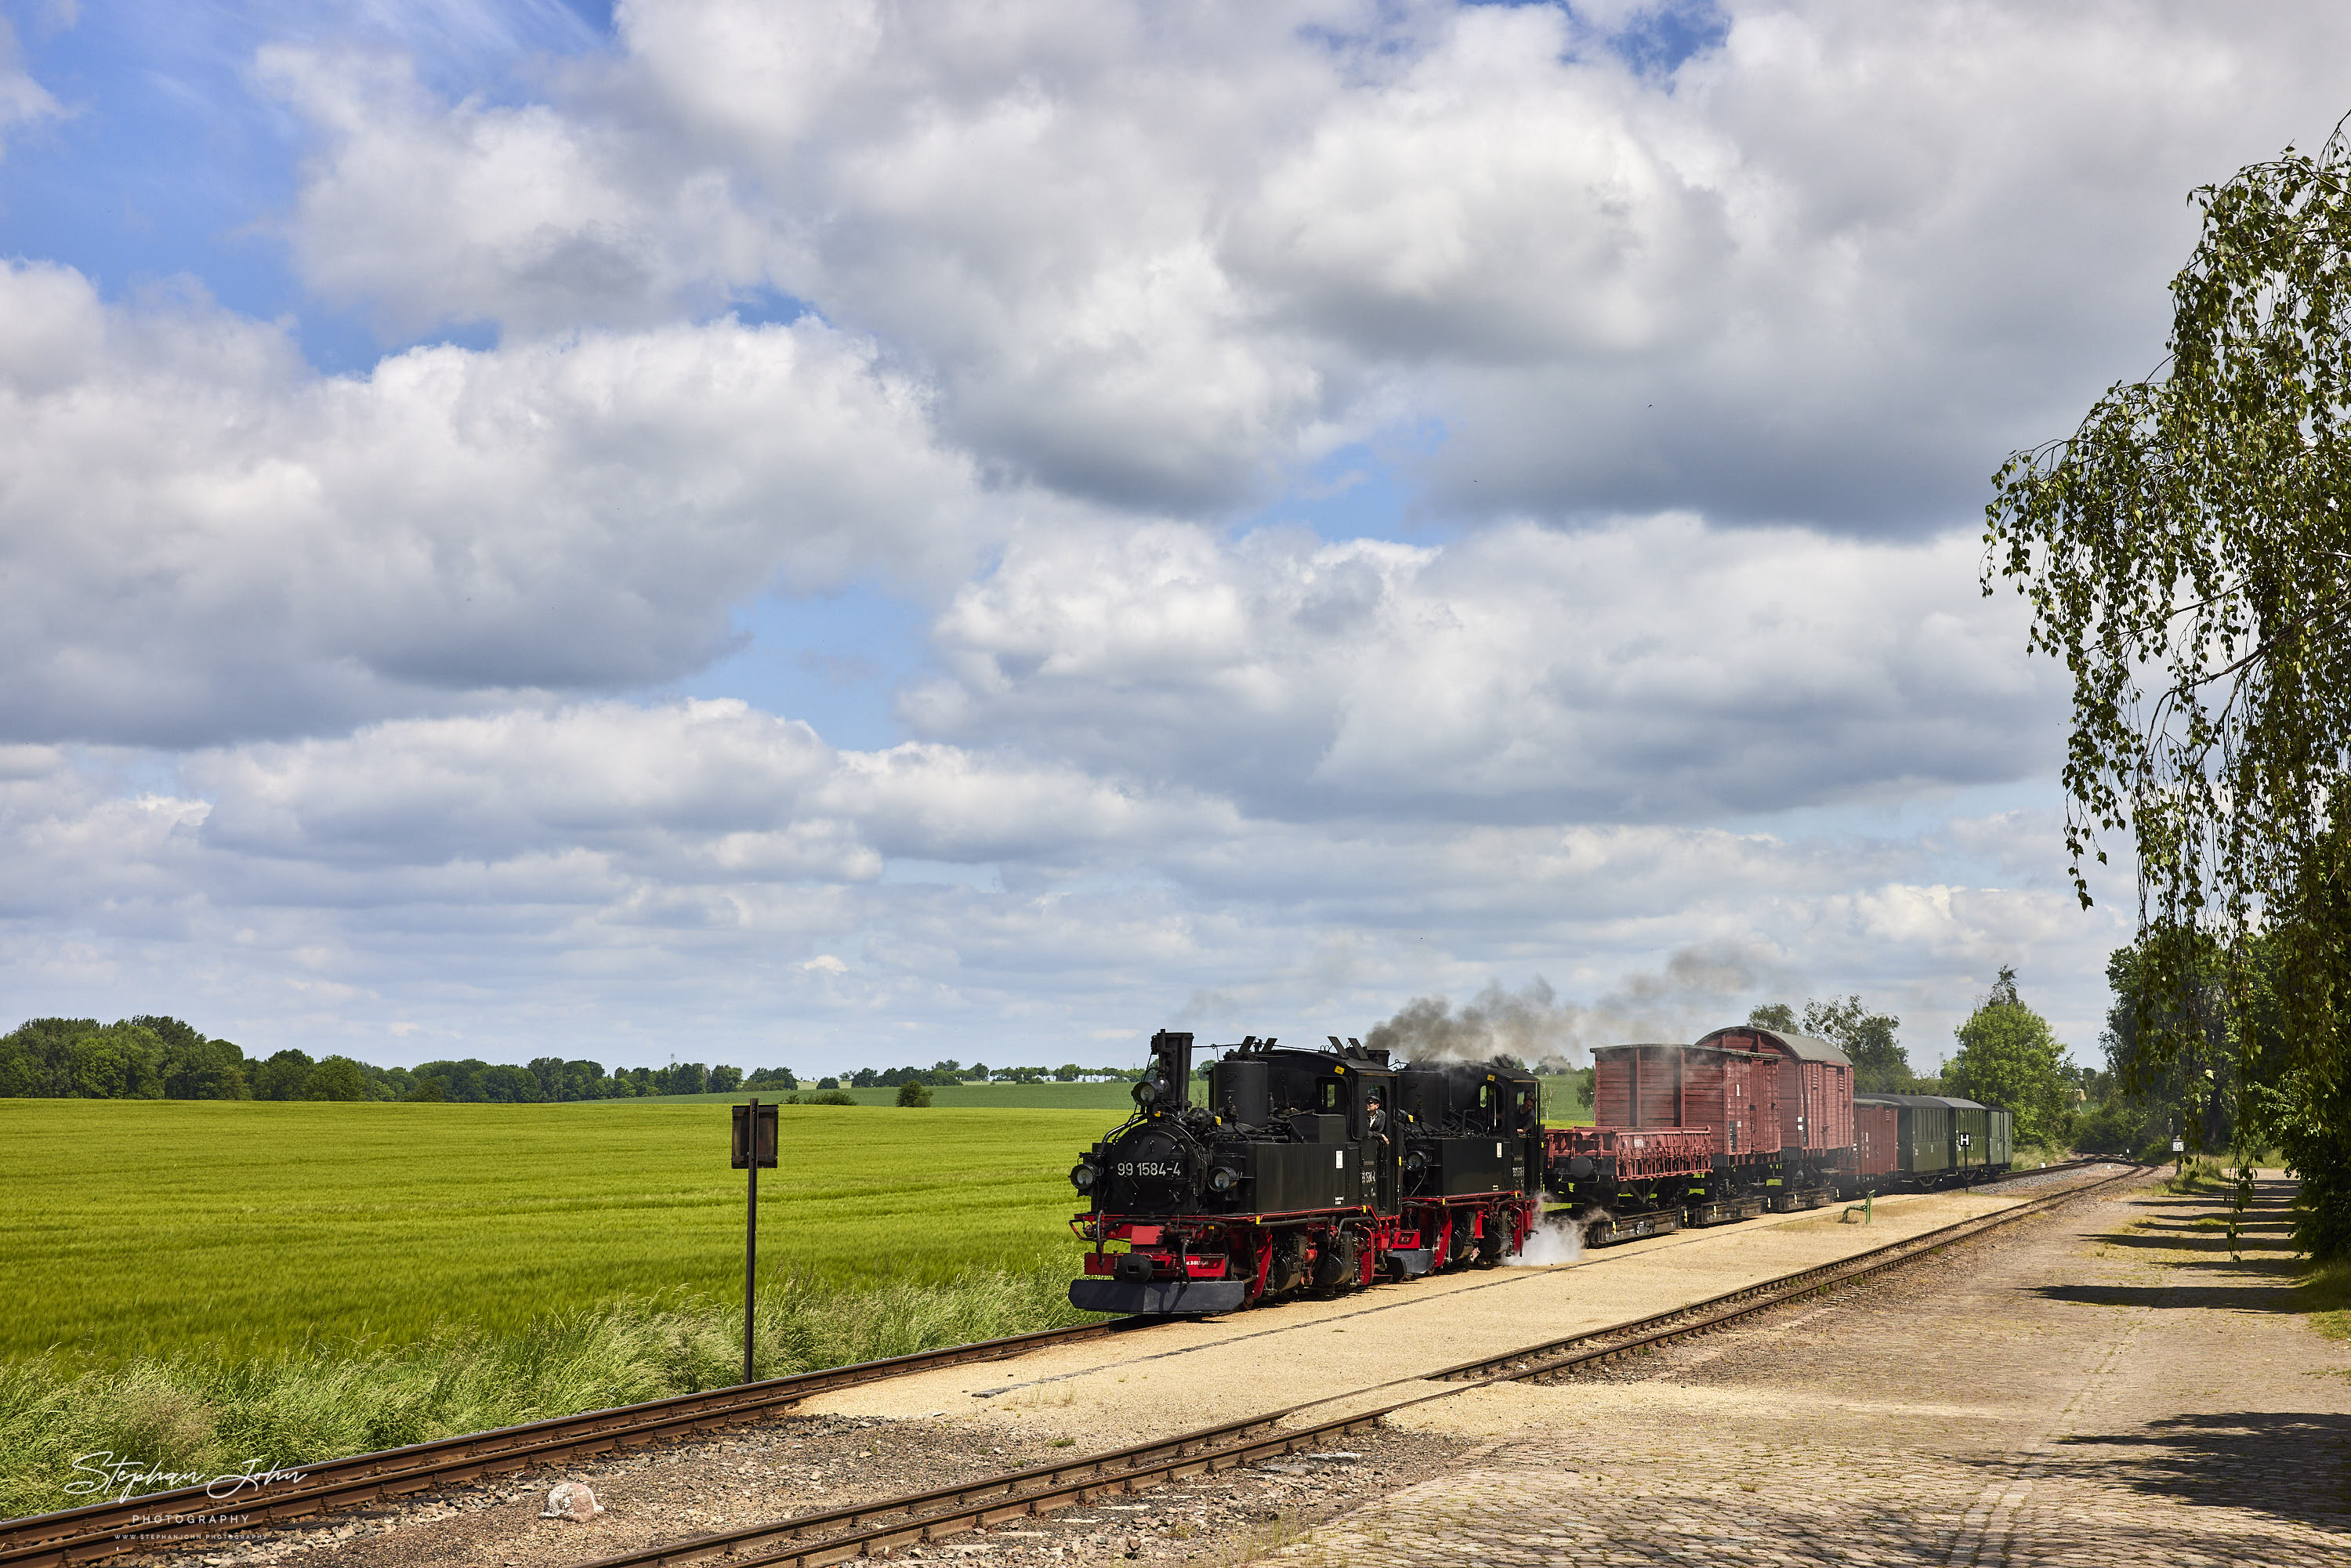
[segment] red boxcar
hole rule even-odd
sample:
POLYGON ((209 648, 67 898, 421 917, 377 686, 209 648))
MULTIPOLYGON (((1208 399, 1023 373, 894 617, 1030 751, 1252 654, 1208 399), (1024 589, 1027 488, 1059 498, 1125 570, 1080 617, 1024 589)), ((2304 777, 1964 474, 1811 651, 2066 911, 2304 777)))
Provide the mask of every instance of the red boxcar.
POLYGON ((1713 1153, 1736 1157, 1777 1152, 1782 1145, 1782 1121, 1777 1110, 1782 1061, 1777 1054, 1702 1045, 1695 1046, 1646 1044, 1595 1048, 1594 1122, 1597 1126, 1628 1129, 1698 1128, 1708 1132, 1713 1153))
POLYGON ((1700 1047, 1767 1053, 1779 1059, 1777 1084, 1781 1148, 1792 1153, 1832 1155, 1853 1148, 1854 1140, 1853 1071, 1849 1058, 1830 1042, 1798 1034, 1747 1025, 1715 1030, 1698 1042, 1700 1047))
POLYGON ((1898 1108, 1892 1104, 1856 1103, 1854 1110, 1855 1136, 1856 1174, 1863 1178, 1880 1176, 1901 1170, 1901 1164, 1897 1135, 1898 1108))

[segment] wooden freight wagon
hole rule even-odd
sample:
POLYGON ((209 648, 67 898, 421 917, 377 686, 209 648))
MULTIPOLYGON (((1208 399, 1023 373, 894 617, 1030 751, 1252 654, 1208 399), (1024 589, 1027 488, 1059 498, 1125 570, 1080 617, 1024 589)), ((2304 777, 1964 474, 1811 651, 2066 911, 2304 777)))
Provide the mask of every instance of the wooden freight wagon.
POLYGON ((1897 1106, 1873 1097, 1856 1095, 1854 1107, 1856 1175, 1862 1187, 1881 1190, 1887 1178, 1901 1174, 1901 1151, 1898 1141, 1899 1114, 1897 1106))
POLYGON ((1747 1024, 1716 1030, 1698 1040, 1698 1046, 1767 1054, 1779 1059, 1778 1091, 1781 1148, 1819 1156, 1837 1155, 1854 1146, 1853 1070, 1850 1059, 1834 1044, 1811 1037, 1747 1024))
POLYGON ((1776 1153, 1782 1147, 1782 1121, 1777 1110, 1780 1061, 1770 1054, 1702 1046, 1641 1044, 1594 1049, 1594 1125, 1635 1130, 1698 1127, 1709 1133, 1713 1153, 1729 1159, 1776 1153))

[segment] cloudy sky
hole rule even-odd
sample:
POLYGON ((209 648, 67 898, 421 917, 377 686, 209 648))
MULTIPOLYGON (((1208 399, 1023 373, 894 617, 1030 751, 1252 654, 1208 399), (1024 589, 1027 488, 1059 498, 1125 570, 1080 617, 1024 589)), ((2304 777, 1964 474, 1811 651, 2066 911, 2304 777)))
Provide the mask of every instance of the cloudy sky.
POLYGON ((654 0, 177 5, 0 2, 0 1014, 173 1012, 259 1051, 765 1063, 1127 1061, 1148 1032, 1358 1034, 1415 996, 1549 991, 1562 1040, 1684 1037, 1772 999, 1855 993, 1897 1013, 1922 1064, 2005 962, 2085 1059, 2095 1058, 2105 952, 2128 933, 2128 885, 2083 913, 2064 884, 2056 787, 2066 695, 2009 597, 1980 594, 1981 507, 2005 454, 2066 430, 2104 386, 2156 369, 2196 185, 2326 131, 2351 102, 2351 15, 2325 5, 1441 4, 654 0))

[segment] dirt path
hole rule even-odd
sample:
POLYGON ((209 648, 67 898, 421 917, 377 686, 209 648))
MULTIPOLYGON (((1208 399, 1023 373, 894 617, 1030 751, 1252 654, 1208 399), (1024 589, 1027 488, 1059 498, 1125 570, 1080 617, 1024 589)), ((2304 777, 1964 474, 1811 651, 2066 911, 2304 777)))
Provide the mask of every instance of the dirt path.
POLYGON ((2331 1564, 2351 1562, 2351 1346, 2320 1338, 2294 1308, 2280 1183, 2270 1183, 2241 1261, 2228 1256, 2219 1201, 2143 1191, 2118 1201, 2085 1204, 1839 1297, 1667 1353, 1639 1370, 1482 1392, 1410 1415, 1414 1429, 1497 1445, 1482 1458, 1400 1491, 1275 1554, 1273 1562, 1306 1563, 1805 1563, 2091 1565, 2331 1564))

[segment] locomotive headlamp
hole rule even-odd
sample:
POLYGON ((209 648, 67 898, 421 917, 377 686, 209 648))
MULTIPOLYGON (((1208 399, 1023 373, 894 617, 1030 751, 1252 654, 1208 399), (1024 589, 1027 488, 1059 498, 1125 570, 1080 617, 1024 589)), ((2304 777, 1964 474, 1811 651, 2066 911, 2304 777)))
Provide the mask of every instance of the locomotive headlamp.
POLYGON ((1081 1192, 1089 1190, 1094 1184, 1098 1174, 1094 1165, 1081 1161, 1071 1170, 1070 1178, 1074 1187, 1081 1192))
POLYGON ((1224 1164, 1212 1166, 1208 1174, 1208 1185, 1213 1191, 1221 1194, 1230 1191, 1240 1181, 1240 1172, 1224 1164))

